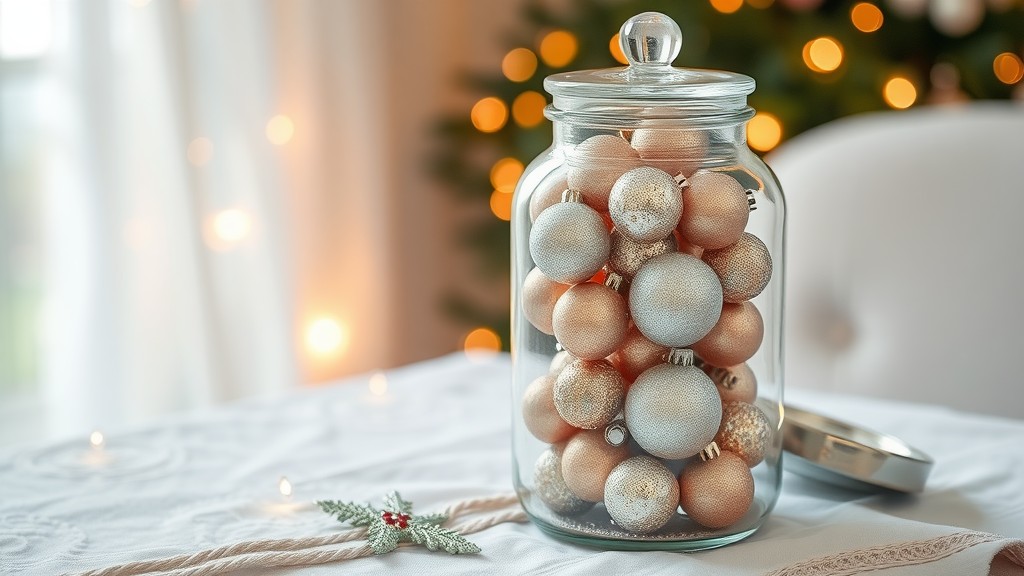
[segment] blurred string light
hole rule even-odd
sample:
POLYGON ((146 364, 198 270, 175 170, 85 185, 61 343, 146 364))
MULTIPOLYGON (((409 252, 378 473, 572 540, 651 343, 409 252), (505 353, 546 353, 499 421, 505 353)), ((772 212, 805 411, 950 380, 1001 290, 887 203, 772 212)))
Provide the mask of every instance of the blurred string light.
POLYGON ((268 140, 273 144, 279 146, 288 143, 292 138, 294 134, 294 123, 287 115, 276 115, 268 121, 265 132, 268 140))
POLYGON ((512 107, 512 116, 517 125, 524 128, 531 128, 540 124, 544 119, 544 109, 547 104, 546 98, 538 92, 534 91, 525 91, 514 99, 512 107))
POLYGON ((1005 52, 996 56, 993 61, 993 70, 995 75, 1000 82, 1009 85, 1015 84, 1024 78, 1024 61, 1016 54, 1009 52, 1005 52))
POLYGON ((347 344, 347 333, 341 324, 333 318, 324 316, 314 319, 306 328, 305 340, 308 351, 317 356, 334 356, 342 352, 347 344))
POLYGON ((486 358, 491 356, 501 350, 501 340, 498 334, 494 330, 484 327, 480 327, 473 330, 467 334, 464 340, 464 350, 467 356, 471 358, 486 358))
POLYGON ((89 440, 90 446, 94 449, 102 449, 105 443, 105 439, 103 434, 100 430, 95 430, 89 435, 89 440))
POLYGON ((205 137, 197 137, 188 144, 186 152, 187 158, 190 163, 195 166, 204 166, 212 159, 214 151, 213 144, 211 140, 205 137))
POLYGON ((538 64, 537 58, 533 51, 520 47, 509 51, 502 60, 502 71, 505 77, 511 81, 516 82, 524 82, 530 79, 536 71, 538 64))
POLYGON ((375 396, 383 396, 387 394, 388 390, 388 379, 384 372, 376 372, 368 379, 368 388, 370 393, 375 396))
POLYGON ((212 225, 213 231, 217 239, 226 244, 235 244, 245 239, 250 233, 252 229, 252 218, 246 211, 239 209, 227 209, 219 212, 214 215, 212 225))
POLYGON ((883 97, 886 103, 891 107, 895 109, 904 109, 913 105, 917 98, 917 91, 913 83, 907 78, 900 76, 892 76, 885 84, 883 88, 883 97))
POLYGON ((757 151, 766 152, 774 148, 781 141, 782 135, 782 125, 779 119, 775 116, 766 112, 757 112, 747 125, 747 141, 749 145, 757 151))
POLYGON ((508 119, 508 109, 505 103, 501 99, 492 96, 483 98, 474 105, 471 111, 471 120, 475 128, 482 132, 488 133, 495 132, 504 127, 508 119))
POLYGON ((732 14, 739 10, 743 4, 743 0, 710 0, 711 6, 716 10, 724 14, 732 14))
POLYGON ((278 483, 278 489, 281 495, 285 497, 290 497, 293 493, 293 486, 289 479, 285 476, 281 476, 278 483))
POLYGON ((539 47, 540 57, 547 66, 554 68, 561 68, 571 63, 576 56, 578 51, 578 40, 571 32, 564 30, 555 30, 545 35, 540 42, 539 47))
POLYGON ((843 58, 843 49, 841 44, 835 39, 831 37, 820 37, 806 43, 802 54, 804 62, 810 70, 820 73, 826 73, 834 71, 842 64, 843 58))
POLYGON ((609 42, 609 51, 614 59, 621 64, 628 65, 628 62, 622 49, 620 41, 620 36, 617 32, 611 38, 609 42))
POLYGON ((510 221, 511 217, 513 194, 496 190, 494 190, 490 197, 490 209, 495 216, 501 220, 506 221, 510 221))
POLYGON ((516 158, 512 157, 506 157, 497 161, 492 167, 490 173, 490 181, 494 189, 500 192, 512 193, 519 180, 524 171, 524 166, 522 162, 516 158))
POLYGON ((880 9, 876 6, 868 2, 862 2, 853 6, 850 13, 851 21, 855 28, 862 32, 869 33, 875 32, 881 28, 884 21, 884 16, 880 9))

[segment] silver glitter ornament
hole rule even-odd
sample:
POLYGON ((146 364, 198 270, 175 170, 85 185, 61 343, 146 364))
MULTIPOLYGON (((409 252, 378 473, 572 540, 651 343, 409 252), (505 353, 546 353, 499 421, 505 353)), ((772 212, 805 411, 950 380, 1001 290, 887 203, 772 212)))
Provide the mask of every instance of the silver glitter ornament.
POLYGON ((721 423, 722 405, 715 385, 706 374, 694 366, 662 364, 647 370, 639 376, 629 389, 626 399, 624 411, 626 423, 632 437, 644 450, 657 457, 669 459, 681 459, 696 455, 713 441, 721 423))
POLYGON ((656 256, 666 253, 675 252, 677 247, 675 237, 670 235, 661 240, 649 243, 635 242, 615 228, 610 234, 611 250, 608 265, 613 271, 628 279, 633 277, 644 263, 656 256))
POLYGON ((622 409, 626 385, 624 380, 617 370, 605 360, 590 361, 577 359, 570 363, 559 373, 553 390, 555 407, 561 418, 577 428, 594 429, 610 424, 622 409))
POLYGON ((625 460, 613 469, 606 480, 604 494, 604 503, 611 518, 624 529, 640 534, 652 532, 662 527, 675 515, 679 502, 679 485, 674 475, 659 461, 648 456, 637 456, 625 460))
POLYGON ((573 284, 587 280, 603 267, 610 253, 610 242, 609 233, 601 216, 593 209, 579 202, 568 201, 551 206, 539 214, 530 232, 529 242, 531 255, 538 268, 551 280, 564 284, 573 284))
POLYGON ((578 515, 590 509, 594 503, 583 500, 573 494, 564 481, 561 470, 561 462, 565 444, 561 443, 552 446, 543 452, 536 462, 534 472, 534 485, 536 494, 553 512, 566 515, 578 515))
POLYGON ((681 348, 689 346, 704 337, 717 324, 722 309, 723 299, 721 283, 713 270, 701 260, 684 253, 667 253, 648 260, 633 278, 629 295, 630 312, 637 327, 648 339, 664 346, 681 348))
POLYGON ((611 190, 608 200, 608 208, 610 216, 620 232, 636 242, 654 242, 667 238, 676 227, 683 211, 682 189, 673 176, 662 170, 650 167, 641 167, 629 171, 618 178, 611 190))

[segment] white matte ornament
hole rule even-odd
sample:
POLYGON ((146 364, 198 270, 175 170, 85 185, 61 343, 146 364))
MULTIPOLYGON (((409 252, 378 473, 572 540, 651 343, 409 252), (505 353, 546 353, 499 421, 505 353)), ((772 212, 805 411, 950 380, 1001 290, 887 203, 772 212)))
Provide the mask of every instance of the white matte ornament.
POLYGON ((704 262, 690 255, 681 253, 668 253, 653 258, 647 261, 633 279, 629 294, 630 312, 637 327, 648 339, 663 346, 684 348, 703 338, 717 323, 722 310, 723 296, 721 284, 715 272, 704 262))
POLYGON ((624 461, 614 468, 605 482, 604 501, 607 511, 616 524, 626 530, 641 534, 652 532, 662 527, 675 515, 679 501, 679 485, 674 475, 659 461, 648 456, 635 456, 624 461))
POLYGON ((682 190, 672 175, 660 169, 649 167, 641 167, 629 171, 618 178, 611 190, 608 200, 609 213, 617 230, 635 242, 649 243, 662 240, 671 234, 677 225, 683 210, 682 190))
POLYGON ((639 376, 629 389, 624 409, 626 423, 632 437, 644 450, 657 457, 669 459, 681 459, 696 455, 714 439, 721 423, 722 413, 721 401, 715 385, 706 374, 694 366, 662 364, 647 370, 639 376))
POLYGON ((553 205, 539 214, 530 232, 530 253, 538 268, 552 281, 564 284, 573 284, 587 280, 603 267, 610 253, 610 242, 609 233, 604 221, 596 211, 582 203, 569 201, 553 205))
POLYGON ((607 211, 609 194, 616 180, 624 173, 642 165, 639 155, 626 140, 618 136, 608 135, 598 135, 581 142, 568 157, 567 181, 569 188, 580 193, 584 202, 599 211, 607 211))

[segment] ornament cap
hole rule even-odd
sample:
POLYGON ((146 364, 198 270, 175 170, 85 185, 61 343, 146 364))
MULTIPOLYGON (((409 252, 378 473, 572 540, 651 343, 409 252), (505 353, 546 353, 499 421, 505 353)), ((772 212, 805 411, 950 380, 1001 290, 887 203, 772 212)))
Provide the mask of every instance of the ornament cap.
POLYGON ((674 365, 683 366, 694 366, 695 356, 692 350, 688 348, 671 348, 668 354, 667 362, 674 365))
POLYGON ((575 202, 577 203, 582 202, 582 196, 580 192, 576 190, 566 188, 562 193, 561 198, 561 202, 575 202))
POLYGON ((617 447, 625 445, 629 438, 629 433, 624 419, 618 418, 606 426, 604 432, 604 438, 607 443, 612 446, 617 447))
POLYGON ((719 447, 715 441, 713 441, 699 453, 701 461, 705 461, 712 460, 722 455, 719 447))

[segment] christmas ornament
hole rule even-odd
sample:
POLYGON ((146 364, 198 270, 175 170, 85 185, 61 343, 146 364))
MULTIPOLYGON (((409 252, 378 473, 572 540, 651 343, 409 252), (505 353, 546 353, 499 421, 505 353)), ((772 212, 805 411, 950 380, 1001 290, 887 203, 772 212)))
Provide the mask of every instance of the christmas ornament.
POLYGON ((553 391, 555 407, 563 420, 578 428, 591 429, 602 427, 611 422, 621 410, 625 395, 625 383, 618 371, 605 360, 594 361, 577 359, 564 368, 558 376, 553 391))
POLYGON ((617 368, 627 381, 631 382, 645 370, 665 361, 669 348, 655 343, 645 337, 634 325, 629 330, 619 349, 608 359, 617 368))
POLYGON ((553 316, 553 331, 560 344, 571 354, 579 359, 594 360, 604 358, 615 351, 625 338, 629 324, 629 314, 625 300, 613 289, 602 284, 587 282, 572 286, 560 297, 554 307, 553 316))
POLYGON ((713 270, 700 260, 690 255, 679 253, 667 253, 648 260, 634 277, 629 291, 629 308, 635 324, 648 339, 663 346, 683 348, 703 338, 718 322, 722 306, 722 294, 721 285, 713 270))
POLYGON ((539 188, 531 195, 529 208, 531 222, 534 222, 541 212, 551 206, 561 202, 563 192, 568 189, 567 179, 561 178, 551 185, 539 188))
POLYGON ((758 407, 746 402, 728 402, 723 404, 721 424, 714 441, 720 449, 737 455, 745 462, 747 466, 752 468, 762 461, 771 433, 771 426, 766 416, 758 407))
POLYGON ((551 206, 539 215, 531 230, 529 239, 530 253, 537 267, 552 281, 569 284, 585 281, 598 272, 608 259, 610 248, 609 234, 601 217, 596 211, 578 201, 578 194, 566 192, 561 203, 551 206))
POLYGON ((674 235, 670 235, 663 239, 654 242, 646 243, 635 242, 618 230, 613 228, 610 236, 611 250, 608 264, 609 268, 627 279, 631 279, 645 262, 651 258, 669 252, 676 252, 676 240, 674 235))
POLYGON ((556 376, 560 373, 563 368, 575 359, 568 352, 563 350, 555 354, 549 366, 549 374, 556 376))
POLYGON ((522 406, 523 418, 528 429, 535 437, 547 443, 554 443, 564 440, 573 434, 577 430, 564 421, 559 415, 554 405, 553 392, 556 376, 548 374, 536 378, 524 391, 522 406))
POLYGON ((614 468, 607 478, 604 489, 604 501, 607 511, 616 524, 626 530, 641 534, 652 532, 663 526, 675 515, 679 500, 679 487, 673 474, 659 461, 648 456, 635 456, 624 461, 614 468))
POLYGON ((599 211, 607 211, 609 194, 615 182, 623 173, 641 166, 639 155, 624 138, 611 135, 598 135, 581 142, 569 156, 568 161, 567 181, 570 188, 581 193, 584 202, 599 211))
POLYGON ((680 185, 673 176, 664 171, 650 167, 641 167, 626 172, 616 180, 608 198, 608 210, 617 230, 635 242, 649 243, 665 239, 675 228, 683 211, 683 202, 680 185))
POLYGON ((567 515, 578 515, 590 509, 594 504, 578 497, 569 489, 563 478, 561 470, 561 462, 565 443, 560 443, 552 446, 541 454, 536 462, 534 472, 534 485, 536 494, 555 513, 567 515))
POLYGON ((722 172, 699 171, 688 179, 688 185, 683 192, 683 202, 685 207, 678 228, 683 238, 689 243, 708 249, 723 248, 738 241, 748 221, 750 209, 746 192, 740 183, 730 176, 722 172))
POLYGON ((745 363, 729 367, 718 367, 702 362, 701 368, 711 379, 715 383, 723 403, 737 401, 752 403, 757 395, 757 380, 749 365, 745 363))
POLYGON ((569 289, 569 285, 555 282, 546 277, 538 268, 533 268, 524 279, 522 289, 522 311, 532 325, 545 334, 553 335, 552 316, 555 305, 561 295, 569 289))
POLYGON ((400 542, 406 541, 425 546, 432 551, 443 550, 451 554, 474 554, 480 552, 480 548, 467 540, 455 531, 439 526, 448 520, 447 514, 414 515, 412 504, 402 499, 398 492, 393 492, 384 498, 384 510, 380 511, 369 505, 336 501, 318 501, 317 503, 324 512, 334 517, 340 522, 346 522, 354 526, 367 526, 367 542, 375 554, 380 555, 396 549, 400 542))
POLYGON ((744 232, 736 243, 720 249, 708 250, 703 253, 702 258, 715 272, 721 281, 724 301, 732 303, 747 301, 760 294, 770 280, 772 272, 772 259, 765 244, 757 237, 752 234, 744 232))
POLYGON ((699 167, 707 150, 708 132, 701 130, 659 129, 644 129, 635 130, 631 138, 631 144, 645 163, 675 175, 681 173, 689 176, 699 167))
POLYGON ((761 314, 750 301, 740 303, 724 303, 720 318, 712 330, 700 340, 692 345, 692 349, 706 362, 718 366, 731 366, 745 362, 759 349, 762 340, 764 328, 761 314))
POLYGON ((754 483, 750 470, 742 458, 727 451, 722 451, 719 457, 705 461, 694 462, 682 470, 679 481, 680 504, 685 513, 694 521, 709 528, 718 529, 732 525, 745 515, 753 501, 754 483))
POLYGON ((573 493, 586 501, 597 502, 603 500, 605 483, 612 470, 630 455, 627 445, 613 446, 605 441, 605 429, 580 431, 566 442, 562 457, 562 475, 566 484, 573 493))
POLYGON ((671 361, 680 363, 659 364, 643 372, 629 388, 626 398, 624 412, 626 423, 632 437, 644 450, 659 458, 674 459, 688 458, 697 454, 713 440, 719 428, 722 415, 721 401, 714 385, 706 374, 692 364, 692 352, 684 349, 672 351, 671 361))
POLYGON ((697 258, 701 258, 704 251, 702 247, 691 244, 685 241, 677 230, 676 235, 677 251, 679 252, 688 254, 697 258))

